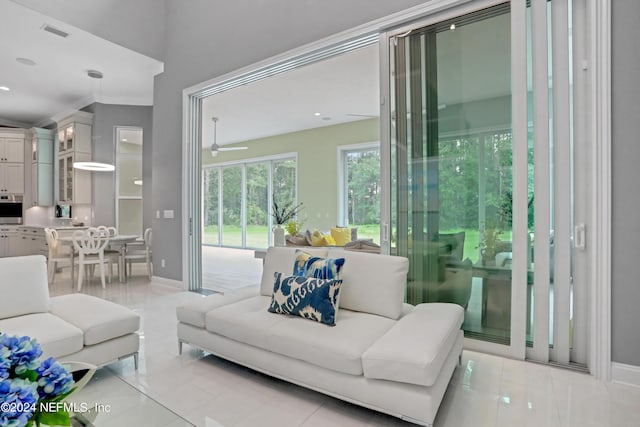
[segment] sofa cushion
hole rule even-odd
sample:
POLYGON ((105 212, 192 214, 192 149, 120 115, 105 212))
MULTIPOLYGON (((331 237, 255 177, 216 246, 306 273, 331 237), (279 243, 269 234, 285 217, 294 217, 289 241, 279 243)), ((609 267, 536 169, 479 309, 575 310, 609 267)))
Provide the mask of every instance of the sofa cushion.
POLYGON ((272 298, 268 311, 272 313, 294 315, 329 325, 334 327, 338 303, 341 280, 327 280, 310 277, 305 277, 286 275, 282 273, 276 273, 272 298))
POLYGON ((35 339, 42 346, 44 357, 59 357, 78 352, 83 349, 83 334, 80 329, 49 313, 37 313, 0 320, 0 331, 7 334, 12 335, 28 336, 35 339))
POLYGON ((379 338, 392 327, 395 321, 384 317, 341 309, 338 313, 335 327, 330 328, 324 325, 295 317, 284 317, 283 321, 276 323, 267 330, 266 349, 276 353, 297 359, 331 370, 353 375, 362 375, 363 371, 361 358, 363 353, 379 338))
POLYGON ((140 325, 140 319, 139 315, 127 308, 109 301, 83 294, 71 294, 52 298, 50 312, 83 331, 84 337, 84 345, 93 345, 137 331, 140 325))
POLYGON ((201 298, 197 300, 177 307, 176 312, 178 321, 184 323, 199 327, 204 329, 206 322, 206 314, 212 310, 235 302, 255 296, 259 293, 255 288, 246 288, 235 291, 215 294, 201 298))
POLYGON ((364 352, 396 322, 380 316, 342 310, 338 312, 336 326, 330 328, 322 324, 309 321, 299 317, 277 315, 267 311, 270 301, 269 297, 259 296, 215 309, 207 314, 207 330, 237 341, 320 366, 331 370, 353 375, 362 375, 363 371, 361 357, 364 352))
POLYGON ((271 301, 271 297, 259 295, 211 310, 206 316, 206 329, 211 332, 242 342, 265 349, 266 348, 267 332, 270 329, 277 323, 283 321, 287 317, 274 314, 267 311, 271 301))
POLYGON ((438 378, 444 363, 459 334, 464 317, 464 311, 459 305, 444 303, 429 303, 418 305, 409 313, 401 319, 363 354, 362 359, 365 378, 378 379, 402 382, 424 386, 432 386, 438 378))
POLYGON ((340 307, 356 311, 374 314, 398 320, 402 313, 406 284, 406 278, 408 270, 408 260, 403 257, 354 252, 341 249, 330 249, 328 257, 345 257, 345 263, 340 273, 340 277, 343 281, 340 298, 340 307))
MULTIPOLYGON (((260 288, 260 295, 271 297, 273 290, 274 273, 279 272, 288 273, 293 271, 295 256, 295 249, 284 247, 269 247, 265 258, 260 288)), ((322 257, 326 257, 328 252, 324 249, 305 248, 304 250, 314 256, 322 257)))
POLYGON ((3 277, 0 281, 0 318, 7 318, 35 313, 46 313, 49 309, 49 295, 46 259, 43 255, 0 258, 0 267, 3 277))

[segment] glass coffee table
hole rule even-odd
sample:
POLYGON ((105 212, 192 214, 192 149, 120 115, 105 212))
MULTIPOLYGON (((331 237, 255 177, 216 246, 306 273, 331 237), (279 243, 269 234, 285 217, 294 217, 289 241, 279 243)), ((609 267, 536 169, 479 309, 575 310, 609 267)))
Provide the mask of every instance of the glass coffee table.
POLYGON ((194 426, 192 424, 144 393, 122 379, 108 369, 104 368, 96 371, 89 383, 81 390, 71 395, 66 401, 75 408, 84 411, 75 415, 72 420, 72 426, 100 427, 119 426, 125 427, 130 426, 179 427, 194 426))

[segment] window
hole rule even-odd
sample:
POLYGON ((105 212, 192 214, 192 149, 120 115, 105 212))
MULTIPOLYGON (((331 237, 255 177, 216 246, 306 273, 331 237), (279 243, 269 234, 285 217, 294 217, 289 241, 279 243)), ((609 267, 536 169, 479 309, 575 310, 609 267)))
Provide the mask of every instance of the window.
POLYGON ((379 243, 380 237, 380 209, 381 205, 380 188, 380 152, 379 143, 367 143, 340 147, 339 156, 341 162, 339 183, 340 187, 340 199, 339 203, 341 226, 358 227, 358 238, 370 238, 379 243))
POLYGON ((139 128, 119 127, 116 130, 117 145, 116 166, 116 226, 120 234, 137 235, 142 235, 143 231, 143 187, 142 170, 143 130, 139 128))
POLYGON ((297 160, 295 156, 280 156, 269 159, 255 159, 244 162, 203 168, 203 190, 202 203, 203 209, 202 244, 207 245, 248 248, 267 248, 272 242, 271 228, 273 224, 271 209, 274 200, 279 204, 295 203, 297 199, 297 160))

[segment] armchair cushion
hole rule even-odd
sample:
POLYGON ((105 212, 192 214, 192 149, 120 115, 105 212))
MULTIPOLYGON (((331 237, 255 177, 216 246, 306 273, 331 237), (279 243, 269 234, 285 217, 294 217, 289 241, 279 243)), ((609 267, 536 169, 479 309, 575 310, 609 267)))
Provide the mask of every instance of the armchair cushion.
POLYGON ((140 317, 130 309, 102 299, 82 294, 68 294, 70 295, 59 296, 51 299, 51 313, 82 330, 84 335, 84 345, 93 345, 137 331, 140 324, 140 317))
POLYGON ((0 269, 3 277, 0 281, 0 318, 6 318, 36 313, 46 313, 49 309, 49 296, 46 258, 40 255, 0 258, 0 269))
POLYGON ((83 333, 79 328, 49 313, 37 313, 1 320, 0 321, 0 331, 13 335, 17 335, 34 337, 42 347, 45 357, 59 357, 75 353, 83 349, 83 333))

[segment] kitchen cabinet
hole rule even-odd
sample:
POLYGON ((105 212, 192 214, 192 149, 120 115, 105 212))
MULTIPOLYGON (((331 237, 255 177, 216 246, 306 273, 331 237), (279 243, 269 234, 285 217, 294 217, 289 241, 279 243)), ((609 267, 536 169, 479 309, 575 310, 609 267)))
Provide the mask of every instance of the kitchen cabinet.
POLYGON ((56 166, 57 178, 57 199, 59 204, 92 204, 92 177, 91 172, 73 168, 73 163, 91 161, 92 155, 92 121, 93 117, 92 113, 79 112, 59 122, 56 134, 57 162, 56 166))
POLYGON ((48 256, 48 248, 43 228, 36 227, 19 228, 20 241, 19 250, 21 251, 20 255, 41 255, 48 256))
POLYGON ((0 194, 24 194, 24 163, 0 163, 0 194))
MULTIPOLYGON (((24 163, 24 137, 4 137, 0 137, 0 162, 5 163, 24 163)), ((19 134, 15 135, 19 136, 19 134)))
POLYGON ((16 256, 21 254, 21 249, 20 236, 15 227, 0 226, 0 257, 16 256))
POLYGON ((30 206, 53 206, 53 142, 54 132, 51 130, 36 128, 31 128, 31 201, 30 206))
POLYGON ((25 152, 25 131, 21 129, 15 129, 9 128, 7 129, 0 129, 0 194, 23 194, 25 190, 25 172, 24 168, 25 152))

